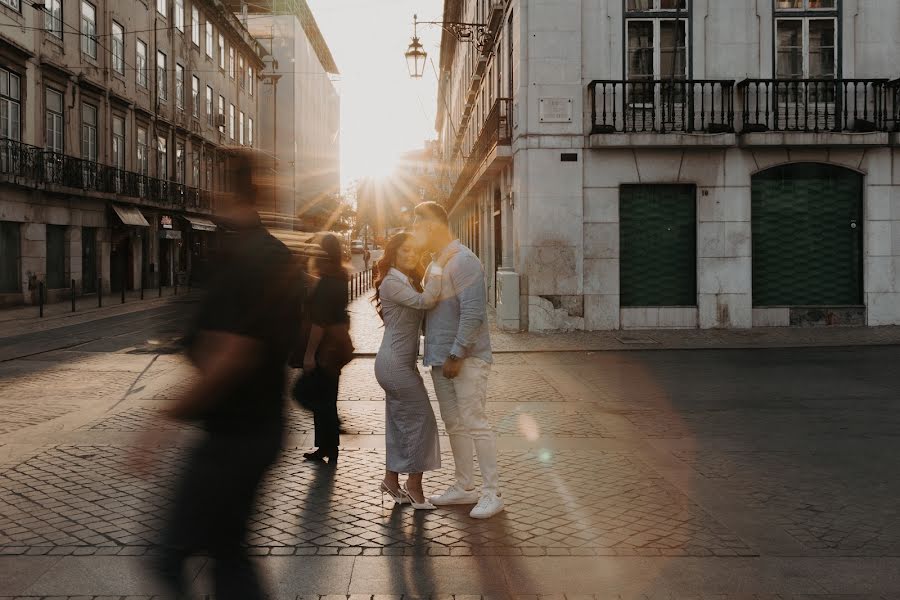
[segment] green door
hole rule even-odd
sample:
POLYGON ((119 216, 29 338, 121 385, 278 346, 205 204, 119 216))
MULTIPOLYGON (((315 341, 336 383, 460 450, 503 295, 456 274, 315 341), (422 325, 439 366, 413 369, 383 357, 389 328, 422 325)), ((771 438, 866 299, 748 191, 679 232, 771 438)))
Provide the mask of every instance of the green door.
POLYGON ((753 306, 835 306, 862 305, 862 176, 852 171, 834 166, 804 163, 777 167, 754 176, 752 184, 752 208, 753 306))
POLYGON ((692 185, 625 185, 620 188, 620 302, 622 307, 668 306, 695 306, 697 302, 696 281, 696 188, 692 185))

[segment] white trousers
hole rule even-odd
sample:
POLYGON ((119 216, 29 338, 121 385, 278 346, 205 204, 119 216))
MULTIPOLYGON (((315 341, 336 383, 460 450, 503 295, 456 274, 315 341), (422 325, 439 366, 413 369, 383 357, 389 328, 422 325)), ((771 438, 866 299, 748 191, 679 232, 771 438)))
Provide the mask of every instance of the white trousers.
POLYGON ((443 376, 442 367, 432 367, 432 377, 442 419, 448 434, 454 458, 457 482, 466 490, 474 488, 474 457, 476 453, 482 476, 484 490, 500 494, 495 435, 486 414, 487 388, 491 365, 483 360, 475 358, 466 358, 457 377, 449 380, 443 376))

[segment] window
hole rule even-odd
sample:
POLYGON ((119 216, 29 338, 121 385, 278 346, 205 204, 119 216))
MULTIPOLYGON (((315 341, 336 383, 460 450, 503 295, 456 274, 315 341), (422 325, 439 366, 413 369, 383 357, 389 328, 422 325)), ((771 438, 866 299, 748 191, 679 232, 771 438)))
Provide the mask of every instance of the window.
POLYGON ((234 47, 229 47, 228 51, 229 57, 229 75, 231 79, 235 79, 235 52, 234 47))
POLYGON ((164 180, 168 180, 167 145, 167 138, 162 135, 158 135, 157 138, 157 178, 164 180))
POLYGON ((111 139, 112 161, 113 166, 120 170, 125 170, 125 123, 124 118, 117 116, 113 116, 112 121, 112 135, 111 139))
POLYGON ((175 181, 178 183, 185 184, 185 143, 180 141, 176 142, 175 165, 175 181))
POLYGON ((214 95, 212 87, 208 86, 206 88, 206 111, 207 121, 209 126, 214 126, 213 95, 214 95))
POLYGON ((191 41, 195 46, 199 47, 200 43, 200 15, 198 7, 192 7, 191 12, 191 41))
POLYGON ((238 61, 239 71, 238 70, 239 78, 239 82, 241 89, 246 89, 246 75, 244 59, 241 54, 238 61))
POLYGON ((184 4, 184 0, 174 0, 174 25, 177 30, 183 33, 184 31, 184 21, 185 17, 184 4))
POLYGON ((20 0, 0 0, 0 4, 1 3, 13 9, 13 10, 20 11, 20 0))
MULTIPOLYGON (((224 106, 225 102, 224 97, 220 95, 218 99, 218 114, 224 120, 225 111, 224 106)), ((219 131, 223 133, 225 132, 225 127, 223 125, 218 127, 219 131)))
POLYGON ((229 116, 228 135, 231 140, 235 140, 235 107, 232 103, 229 106, 229 116))
POLYGON ((191 159, 191 185, 194 187, 201 187, 200 182, 200 155, 199 150, 195 148, 192 152, 191 159))
POLYGON ((20 224, 16 222, 0 222, 0 292, 10 293, 20 291, 21 287, 19 261, 20 263, 20 224))
POLYGON ((626 53, 626 79, 630 82, 629 101, 637 103, 653 103, 656 94, 653 84, 654 80, 685 80, 687 75, 687 29, 686 0, 627 0, 626 53))
POLYGON ((245 115, 243 111, 239 112, 239 116, 238 127, 239 125, 238 132, 239 140, 240 145, 244 145, 245 141, 244 131, 245 121, 245 115))
POLYGON ((178 110, 184 110, 184 67, 176 63, 175 72, 175 103, 178 110))
POLYGON ((778 10, 776 14, 776 79, 832 79, 836 76, 837 56, 837 13, 833 10, 834 2, 810 0, 778 0, 778 10), (797 9, 815 10, 822 13, 806 12, 801 16, 797 14, 797 9))
POLYGON ((149 175, 149 159, 148 136, 147 129, 139 126, 137 129, 136 152, 137 168, 139 173, 143 175, 149 175))
POLYGON ((46 146, 48 150, 61 154, 64 150, 64 127, 63 104, 63 94, 55 90, 48 88, 46 91, 46 146))
POLYGON ((199 78, 195 74, 192 78, 192 116, 195 118, 199 118, 200 94, 200 82, 199 78))
POLYGON ((137 39, 136 46, 136 85, 146 88, 148 87, 147 60, 147 43, 137 39))
POLYGON ((248 66, 248 74, 249 94, 252 96, 254 93, 254 85, 255 81, 254 76, 254 70, 252 66, 248 66))
POLYGON ((210 21, 206 21, 206 53, 207 57, 212 58, 213 56, 213 25, 210 21))
POLYGON ((163 16, 167 16, 167 0, 156 0, 156 8, 157 12, 163 16))
POLYGON ((82 103, 81 151, 82 159, 93 162, 96 162, 98 158, 98 141, 97 137, 98 129, 98 114, 97 107, 86 103, 82 103))
POLYGON ((66 227, 59 225, 46 225, 46 285, 48 289, 59 289, 67 287, 65 273, 65 233, 66 227))
POLYGON ((223 34, 220 33, 218 37, 219 68, 224 71, 226 67, 225 43, 223 34))
POLYGON ((97 59, 97 40, 96 17, 96 10, 95 6, 86 0, 82 0, 81 7, 81 24, 82 46, 82 53, 94 59, 97 59))
POLYGON ((247 131, 247 145, 253 148, 253 135, 254 131, 253 122, 253 118, 249 116, 248 120, 247 131))
POLYGON ((0 138, 16 140, 21 140, 21 105, 20 76, 10 71, 0 68, 0 138))
POLYGON ((124 75, 125 63, 125 46, 124 29, 118 22, 112 21, 111 39, 112 67, 116 73, 124 75))
POLYGON ((62 0, 46 0, 45 5, 45 27, 48 33, 58 38, 62 39, 62 0))
POLYGON ((158 100, 165 101, 167 100, 167 55, 161 51, 157 51, 157 92, 158 100))

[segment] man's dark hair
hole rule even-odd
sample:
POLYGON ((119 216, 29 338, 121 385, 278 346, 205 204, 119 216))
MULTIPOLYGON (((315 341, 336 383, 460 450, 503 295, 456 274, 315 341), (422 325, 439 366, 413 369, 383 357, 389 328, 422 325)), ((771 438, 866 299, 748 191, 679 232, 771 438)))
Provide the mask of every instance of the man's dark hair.
POLYGON ((426 221, 440 224, 449 228, 449 218, 445 209, 439 204, 435 202, 424 202, 417 205, 414 210, 414 214, 416 218, 426 221))

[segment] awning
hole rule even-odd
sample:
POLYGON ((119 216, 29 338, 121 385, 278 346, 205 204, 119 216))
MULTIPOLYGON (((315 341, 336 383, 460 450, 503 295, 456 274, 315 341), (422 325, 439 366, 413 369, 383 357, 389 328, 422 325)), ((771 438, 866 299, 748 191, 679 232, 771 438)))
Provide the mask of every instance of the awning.
POLYGON ((183 216, 190 223, 193 230, 208 232, 213 232, 217 230, 217 226, 212 222, 204 218, 192 216, 183 216))
POLYGON ((149 227, 149 223, 138 208, 127 206, 120 206, 113 203, 112 207, 123 224, 133 226, 149 227))

